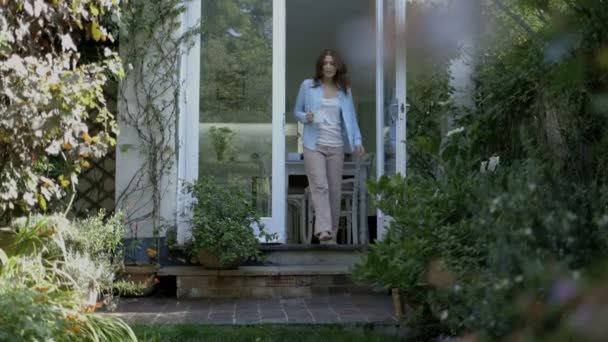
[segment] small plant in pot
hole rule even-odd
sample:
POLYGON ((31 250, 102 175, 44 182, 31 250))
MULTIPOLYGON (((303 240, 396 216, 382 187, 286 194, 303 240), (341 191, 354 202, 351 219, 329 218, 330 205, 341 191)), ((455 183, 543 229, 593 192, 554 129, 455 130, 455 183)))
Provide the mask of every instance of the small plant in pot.
POLYGON ((234 132, 228 127, 221 127, 211 126, 209 132, 211 138, 211 142, 216 154, 217 161, 225 161, 227 155, 230 151, 231 145, 232 140, 234 136, 234 132))
POLYGON ((136 222, 124 226, 128 228, 130 235, 130 239, 125 248, 125 262, 121 277, 122 282, 115 286, 116 291, 123 296, 144 296, 149 295, 153 292, 158 280, 155 275, 160 267, 158 263, 158 249, 154 244, 146 249, 147 263, 138 262, 138 253, 142 248, 142 241, 138 236, 138 223, 136 222))
POLYGON ((213 177, 204 177, 193 183, 186 185, 186 192, 194 199, 191 208, 191 253, 198 258, 202 266, 211 269, 224 269, 235 268, 248 259, 258 260, 261 255, 259 248, 258 238, 262 238, 268 241, 274 238, 274 234, 268 234, 261 223, 260 218, 252 204, 251 198, 244 193, 238 186, 220 183, 213 177), (254 227, 258 228, 259 232, 256 237, 254 227))

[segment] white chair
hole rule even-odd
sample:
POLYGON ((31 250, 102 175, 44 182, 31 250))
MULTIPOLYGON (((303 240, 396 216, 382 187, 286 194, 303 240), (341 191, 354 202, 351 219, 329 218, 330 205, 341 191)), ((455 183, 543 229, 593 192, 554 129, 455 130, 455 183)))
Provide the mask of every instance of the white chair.
POLYGON ((288 209, 290 210, 291 218, 290 226, 288 232, 288 239, 292 242, 299 242, 303 244, 310 244, 312 240, 312 231, 308 231, 308 226, 306 221, 308 208, 307 203, 307 197, 305 193, 294 193, 287 195, 287 199, 288 209))

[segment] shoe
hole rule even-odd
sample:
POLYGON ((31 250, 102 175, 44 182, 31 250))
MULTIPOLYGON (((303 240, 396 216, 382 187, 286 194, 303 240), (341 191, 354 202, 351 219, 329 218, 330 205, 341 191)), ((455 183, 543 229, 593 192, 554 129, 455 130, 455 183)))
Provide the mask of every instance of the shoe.
POLYGON ((327 231, 323 231, 318 234, 317 237, 319 240, 320 241, 328 241, 332 239, 332 238, 331 234, 327 231))

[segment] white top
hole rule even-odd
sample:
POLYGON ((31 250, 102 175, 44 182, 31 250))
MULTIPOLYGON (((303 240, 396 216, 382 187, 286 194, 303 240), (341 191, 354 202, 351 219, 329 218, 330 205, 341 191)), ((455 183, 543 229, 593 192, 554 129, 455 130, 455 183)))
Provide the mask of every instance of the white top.
POLYGON ((339 101, 337 97, 331 98, 322 98, 321 107, 315 114, 314 122, 319 122, 319 134, 317 144, 325 146, 338 147, 343 146, 343 141, 341 124, 340 105, 339 101))

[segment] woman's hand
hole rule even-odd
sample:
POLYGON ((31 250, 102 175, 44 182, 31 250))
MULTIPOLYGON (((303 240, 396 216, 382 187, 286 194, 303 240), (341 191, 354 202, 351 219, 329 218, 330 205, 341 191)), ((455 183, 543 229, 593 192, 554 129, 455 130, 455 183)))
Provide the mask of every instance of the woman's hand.
POLYGON ((364 155, 365 154, 365 150, 363 146, 364 145, 357 145, 356 147, 355 145, 354 153, 358 156, 360 157, 364 155))
POLYGON ((314 114, 310 111, 306 113, 306 120, 310 123, 312 123, 314 120, 314 114))

